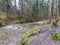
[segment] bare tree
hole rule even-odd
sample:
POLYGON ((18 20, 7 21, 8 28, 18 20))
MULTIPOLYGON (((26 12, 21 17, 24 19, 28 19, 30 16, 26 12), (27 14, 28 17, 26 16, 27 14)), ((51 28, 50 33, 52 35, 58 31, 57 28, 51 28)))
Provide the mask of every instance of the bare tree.
POLYGON ((57 0, 57 16, 59 16, 59 11, 58 6, 59 2, 58 4, 59 0, 57 0))
POLYGON ((53 0, 53 17, 56 18, 57 14, 57 0, 53 0))
POLYGON ((57 0, 53 0, 53 19, 54 17, 53 21, 53 25, 56 26, 57 26, 57 21, 58 23, 57 16, 57 0))
POLYGON ((48 11, 49 19, 51 19, 51 12, 52 0, 48 0, 48 4, 49 10, 48 8, 49 13, 48 11))
POLYGON ((22 17, 24 17, 23 14, 24 14, 23 9, 23 0, 22 0, 21 5, 21 11, 22 17))

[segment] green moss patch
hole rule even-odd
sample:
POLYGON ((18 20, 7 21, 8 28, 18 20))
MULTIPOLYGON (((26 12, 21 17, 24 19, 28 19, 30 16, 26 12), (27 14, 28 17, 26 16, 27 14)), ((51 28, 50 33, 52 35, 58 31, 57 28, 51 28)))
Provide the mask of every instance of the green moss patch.
POLYGON ((60 40, 60 33, 54 32, 52 35, 52 39, 55 40, 60 40))
POLYGON ((43 25, 42 25, 40 26, 39 26, 33 29, 31 29, 26 32, 24 37, 21 42, 22 45, 26 45, 29 37, 32 36, 39 34, 38 30, 42 29, 43 25))

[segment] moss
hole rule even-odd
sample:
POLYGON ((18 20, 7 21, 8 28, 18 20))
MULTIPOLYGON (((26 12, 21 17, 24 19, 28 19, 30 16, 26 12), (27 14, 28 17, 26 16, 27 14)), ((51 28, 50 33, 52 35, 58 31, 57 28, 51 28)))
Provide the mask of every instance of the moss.
POLYGON ((52 39, 55 40, 60 40, 60 33, 54 32, 52 35, 52 39))
POLYGON ((33 35, 38 34, 38 32, 36 31, 30 30, 26 32, 24 38, 22 40, 22 45, 26 45, 27 42, 29 37, 33 35))
POLYGON ((39 34, 38 30, 42 29, 43 26, 42 25, 35 28, 36 29, 31 29, 26 32, 24 37, 21 42, 22 45, 26 45, 27 42, 29 37, 32 36, 39 34))

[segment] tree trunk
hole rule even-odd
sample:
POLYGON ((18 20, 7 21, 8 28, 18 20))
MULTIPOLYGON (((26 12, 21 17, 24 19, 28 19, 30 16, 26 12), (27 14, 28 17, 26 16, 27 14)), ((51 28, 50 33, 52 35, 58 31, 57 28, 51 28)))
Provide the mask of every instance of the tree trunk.
POLYGON ((16 15, 16 0, 14 2, 14 12, 16 15))
POLYGON ((22 1, 21 12, 22 17, 24 17, 23 12, 23 0, 22 1))
POLYGON ((57 0, 53 0, 53 18, 55 18, 56 20, 57 14, 57 0))
POLYGON ((48 8, 49 13, 48 11, 49 19, 51 19, 51 12, 52 0, 48 0, 48 4, 49 10, 48 8))
POLYGON ((57 16, 57 0, 53 0, 53 25, 56 26, 57 26, 57 21, 58 23, 57 16))
POLYGON ((59 16, 59 12, 58 5, 59 0, 57 0, 57 18, 59 16))

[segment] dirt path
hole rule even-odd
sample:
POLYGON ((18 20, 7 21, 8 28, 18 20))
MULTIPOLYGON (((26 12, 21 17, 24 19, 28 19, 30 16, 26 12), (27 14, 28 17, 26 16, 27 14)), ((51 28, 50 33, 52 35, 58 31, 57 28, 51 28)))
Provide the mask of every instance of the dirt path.
MULTIPOLYGON (((60 41, 58 41, 57 42, 52 40, 51 34, 55 31, 60 32, 60 26, 57 27, 57 28, 51 28, 51 27, 47 27, 47 28, 45 28, 45 30, 47 30, 47 31, 44 32, 44 33, 40 33, 39 35, 36 36, 32 36, 30 37, 28 43, 32 45, 60 45, 60 41), (48 29, 48 30, 47 29, 48 29)), ((44 30, 44 29, 43 30, 44 30)))
POLYGON ((34 24, 33 25, 30 23, 28 24, 14 24, 8 25, 4 27, 1 27, 0 30, 0 45, 22 45, 20 43, 22 38, 24 37, 25 33, 27 30, 36 26, 39 26, 34 24))
MULTIPOLYGON (((38 24, 34 23, 29 23, 27 24, 13 24, 3 27, 0 28, 0 45, 22 45, 20 43, 22 38, 24 37, 26 31, 36 26, 41 25, 37 23, 38 24)), ((40 35, 30 37, 28 41, 28 43, 32 44, 33 45, 56 45, 56 43, 55 42, 51 40, 51 33, 55 31, 56 30, 58 30, 59 33, 60 29, 60 26, 58 26, 55 30, 53 27, 53 30, 50 26, 49 28, 49 25, 45 25, 45 27, 41 30, 46 32, 42 33, 38 34, 40 35)), ((60 45, 59 41, 57 44, 58 45, 60 45)))
POLYGON ((23 37, 24 37, 24 33, 22 32, 24 32, 29 29, 23 26, 25 25, 17 25, 13 24, 15 25, 11 25, 4 27, 3 26, 0 30, 0 45, 21 45, 20 42, 23 37), (23 29, 24 29, 24 30, 23 31, 23 29))

